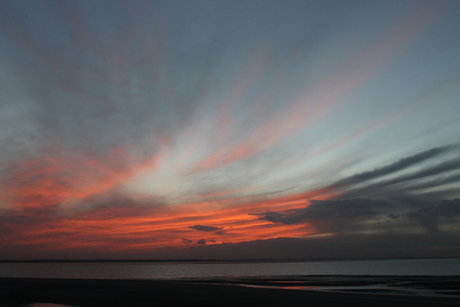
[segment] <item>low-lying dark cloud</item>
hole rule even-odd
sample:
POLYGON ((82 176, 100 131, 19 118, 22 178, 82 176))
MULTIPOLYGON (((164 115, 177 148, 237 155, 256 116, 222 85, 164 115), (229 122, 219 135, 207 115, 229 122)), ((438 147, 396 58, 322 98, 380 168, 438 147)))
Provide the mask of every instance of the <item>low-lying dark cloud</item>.
POLYGON ((205 245, 207 243, 205 239, 201 239, 197 241, 196 244, 199 245, 205 245))
POLYGON ((428 207, 414 211, 409 212, 407 215, 411 217, 415 217, 423 215, 439 216, 448 217, 455 217, 460 216, 460 198, 449 200, 442 200, 439 204, 428 207))
POLYGON ((279 212, 267 212, 260 214, 260 219, 277 223, 290 224, 298 223, 306 220, 329 219, 347 219, 374 216, 378 214, 382 209, 394 207, 390 203, 385 200, 377 199, 339 199, 335 200, 312 200, 311 205, 305 208, 286 211, 281 213, 279 212))
POLYGON ((260 219, 272 222, 290 225, 300 223, 309 223, 317 227, 319 231, 338 233, 350 231, 356 231, 358 232, 366 230, 381 231, 393 231, 416 226, 429 232, 438 231, 441 226, 450 224, 454 225, 459 221, 460 215, 460 199, 443 200, 436 204, 424 206, 414 209, 404 203, 392 202, 382 199, 369 199, 360 198, 354 199, 312 200, 311 205, 305 208, 276 212, 271 212, 253 213, 253 215, 258 215, 260 219))
POLYGON ((334 233, 349 232, 367 230, 377 227, 376 225, 369 225, 369 222, 387 219, 389 214, 398 209, 397 205, 386 200, 382 199, 370 199, 358 198, 355 199, 311 200, 309 207, 278 212, 272 212, 254 213, 254 215, 258 215, 260 219, 269 221, 275 223, 279 223, 288 225, 302 223, 307 223, 316 227, 318 232, 334 233))
POLYGON ((460 198, 449 200, 443 200, 438 204, 429 206, 416 210, 409 211, 404 217, 411 219, 419 220, 422 225, 426 230, 433 231, 438 231, 439 227, 442 222, 446 222, 446 219, 455 222, 460 215, 460 198))
MULTIPOLYGON (((456 232, 403 233, 387 232, 389 233, 335 235, 320 237, 294 238, 277 238, 265 240, 258 240, 236 243, 228 243, 194 246, 188 249, 174 250, 167 250, 156 254, 156 258, 173 259, 222 259, 226 260, 241 259, 314 259, 393 258, 416 257, 460 257, 460 234, 456 232)), ((145 256, 151 258, 151 253, 145 256)))
POLYGON ((193 225, 195 226, 189 226, 189 228, 200 231, 209 232, 220 230, 221 228, 213 226, 197 225, 193 225))

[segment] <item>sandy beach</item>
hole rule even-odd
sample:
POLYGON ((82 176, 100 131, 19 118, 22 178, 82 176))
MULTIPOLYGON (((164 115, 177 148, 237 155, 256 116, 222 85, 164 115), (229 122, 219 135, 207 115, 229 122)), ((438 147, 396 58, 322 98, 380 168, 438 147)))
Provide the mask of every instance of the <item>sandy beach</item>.
POLYGON ((217 280, 169 280, 165 281, 139 280, 101 280, 67 279, 0 278, 0 307, 27 306, 34 303, 49 303, 78 306, 108 306, 112 307, 125 306, 324 306, 460 306, 460 278, 456 277, 371 277, 367 276, 345 277, 318 277, 314 277, 241 279, 217 280))

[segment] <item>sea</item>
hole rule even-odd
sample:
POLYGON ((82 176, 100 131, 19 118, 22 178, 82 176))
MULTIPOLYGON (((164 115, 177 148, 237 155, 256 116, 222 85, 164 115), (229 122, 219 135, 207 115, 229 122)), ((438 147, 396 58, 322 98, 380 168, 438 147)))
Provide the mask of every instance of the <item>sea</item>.
POLYGON ((241 277, 270 277, 293 276, 326 276, 349 275, 400 276, 460 276, 460 258, 447 258, 445 259, 404 259, 382 260, 314 261, 240 262, 4 262, 0 263, 0 277, 47 278, 103 279, 142 279, 153 280, 186 279, 228 278, 241 277))

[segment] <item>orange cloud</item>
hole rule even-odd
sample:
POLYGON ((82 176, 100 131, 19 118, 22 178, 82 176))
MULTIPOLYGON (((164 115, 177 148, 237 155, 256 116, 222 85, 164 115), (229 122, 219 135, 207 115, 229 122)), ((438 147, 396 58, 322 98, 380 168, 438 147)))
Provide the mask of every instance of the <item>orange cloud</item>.
POLYGON ((103 157, 94 155, 87 152, 71 152, 56 148, 46 149, 46 156, 42 153, 38 154, 39 157, 27 161, 13 162, 9 164, 9 170, 2 180, 2 186, 6 193, 2 193, 3 199, 8 205, 19 209, 52 207, 76 200, 83 200, 91 196, 103 194, 121 184, 142 169, 154 169, 163 156, 162 152, 145 161, 137 166, 126 166, 129 156, 122 150, 115 150, 103 157))
MULTIPOLYGON (((122 201, 119 206, 112 202, 105 207, 94 208, 90 210, 67 214, 59 214, 54 211, 41 211, 42 215, 37 213, 39 203, 21 207, 17 210, 10 212, 8 222, 2 225, 8 229, 9 235, 4 238, 4 246, 26 245, 37 251, 54 250, 91 249, 102 251, 145 251, 166 246, 178 248, 187 246, 183 241, 195 243, 203 238, 210 244, 217 244, 225 242, 237 242, 280 237, 300 237, 314 232, 314 227, 307 225, 277 225, 257 218, 249 213, 268 210, 285 210, 309 206, 308 197, 326 195, 327 191, 316 191, 306 193, 258 202, 245 202, 241 199, 230 199, 214 202, 206 202, 173 206, 153 206, 132 204, 122 201), (209 225, 219 228, 219 231, 199 232, 189 227, 193 225, 209 225)), ((53 200, 82 196, 81 192, 71 192, 66 186, 53 200)), ((56 187, 55 183, 49 186, 56 187)))

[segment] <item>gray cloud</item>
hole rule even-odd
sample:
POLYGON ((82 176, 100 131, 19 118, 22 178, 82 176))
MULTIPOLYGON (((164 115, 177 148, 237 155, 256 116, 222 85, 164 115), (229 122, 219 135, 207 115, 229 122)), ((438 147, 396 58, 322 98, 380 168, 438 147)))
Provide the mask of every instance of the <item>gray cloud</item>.
POLYGON ((342 232, 358 232, 366 230, 377 231, 401 231, 408 228, 415 227, 419 227, 429 232, 438 231, 442 225, 456 225, 460 217, 460 199, 443 200, 436 204, 432 204, 427 205, 419 204, 418 209, 411 209, 412 206, 399 202, 380 199, 369 199, 359 198, 355 199, 312 200, 310 207, 279 212, 271 212, 253 213, 253 215, 258 215, 260 219, 272 222, 290 225, 304 222, 314 225, 318 231, 323 232, 341 233, 342 232))
POLYGON ((324 200, 311 200, 311 205, 305 208, 290 210, 283 212, 267 212, 259 214, 261 219, 276 223, 293 224, 308 220, 311 221, 315 220, 334 219, 342 219, 367 218, 381 214, 382 209, 395 207, 387 201, 380 199, 359 199, 346 199, 324 200))
POLYGON ((417 185, 417 180, 437 176, 443 176, 445 173, 460 169, 460 159, 457 158, 442 162, 434 166, 424 168, 424 169, 407 174, 404 174, 397 177, 372 184, 359 188, 352 189, 344 192, 340 197, 360 197, 368 195, 387 195, 391 198, 391 194, 398 194, 394 192, 406 193, 415 189, 426 188, 431 188, 443 185, 443 184, 456 182, 460 180, 459 175, 449 175, 448 177, 438 178, 433 178, 430 184, 425 183, 421 183, 419 188, 417 185), (415 187, 406 186, 401 184, 410 182, 413 183, 415 187))
POLYGON ((184 238, 183 237, 182 241, 184 244, 188 244, 192 243, 192 240, 191 240, 184 238))
POLYGON ((403 158, 398 161, 388 165, 378 168, 374 170, 361 173, 348 177, 338 181, 330 186, 330 188, 339 188, 346 187, 378 178, 387 175, 398 172, 407 168, 413 166, 422 162, 428 159, 435 157, 452 149, 459 146, 449 145, 447 146, 433 148, 411 156, 403 158))
POLYGON ((460 218, 460 198, 449 200, 444 200, 436 205, 429 206, 416 210, 409 211, 406 215, 407 218, 419 220, 421 224, 426 230, 431 231, 438 231, 441 222, 447 219, 456 221, 459 216, 460 218))
POLYGON ((460 198, 449 200, 442 200, 439 204, 427 207, 414 211, 410 211, 407 215, 410 217, 420 217, 424 215, 436 216, 451 217, 455 217, 460 216, 460 198))
POLYGON ((418 190, 426 188, 430 188, 440 186, 446 184, 454 183, 460 181, 460 173, 456 173, 458 174, 450 175, 444 175, 440 177, 432 179, 426 182, 411 184, 410 186, 406 186, 405 189, 410 190, 418 190))
POLYGON ((209 226, 199 225, 195 225, 193 226, 189 226, 189 228, 200 231, 209 232, 215 231, 220 229, 219 227, 209 226))
POLYGON ((205 245, 206 244, 206 240, 205 239, 201 239, 197 241, 196 244, 199 245, 205 245))

